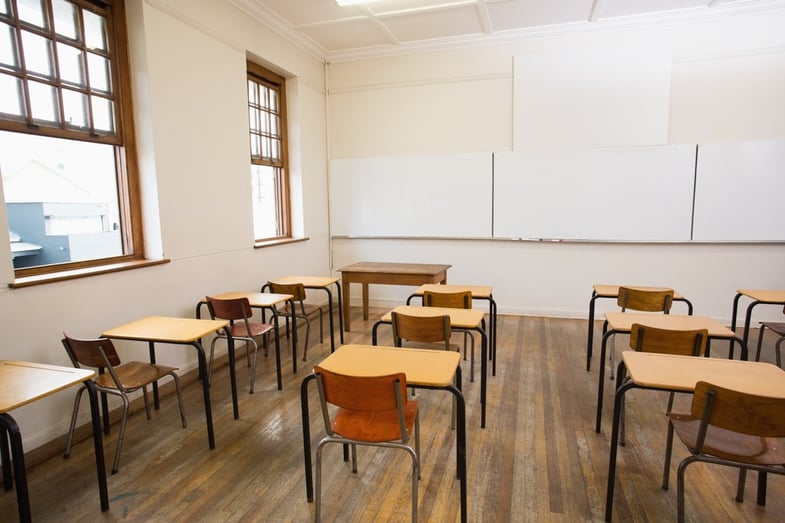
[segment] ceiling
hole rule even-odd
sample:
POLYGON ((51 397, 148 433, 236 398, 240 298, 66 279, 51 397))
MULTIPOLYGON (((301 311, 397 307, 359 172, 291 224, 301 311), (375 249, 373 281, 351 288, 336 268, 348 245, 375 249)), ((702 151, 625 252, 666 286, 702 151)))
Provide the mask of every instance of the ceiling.
POLYGON ((534 35, 636 22, 665 21, 690 17, 702 17, 782 6, 783 0, 368 0, 357 5, 341 7, 333 0, 228 0, 233 4, 315 55, 328 61, 375 56, 419 49, 432 49, 460 45, 488 43, 534 35))

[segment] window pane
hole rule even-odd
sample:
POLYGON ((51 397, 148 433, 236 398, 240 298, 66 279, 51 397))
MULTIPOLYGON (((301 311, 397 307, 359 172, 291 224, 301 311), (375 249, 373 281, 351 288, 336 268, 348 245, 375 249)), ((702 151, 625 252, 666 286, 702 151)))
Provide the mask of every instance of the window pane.
POLYGON ((26 68, 29 73, 51 79, 54 75, 51 41, 34 34, 26 31, 22 31, 22 41, 24 50, 25 64, 26 68))
POLYGON ((256 239, 272 238, 279 235, 279 227, 276 206, 276 174, 277 168, 267 166, 251 165, 253 205, 254 229, 256 239))
POLYGON ((57 95, 55 88, 49 85, 38 82, 30 81, 28 85, 33 120, 39 122, 48 122, 57 123, 59 122, 56 97, 57 95))
POLYGON ((88 11, 83 11, 84 15, 85 33, 85 44, 88 49, 94 49, 108 51, 106 34, 105 19, 102 17, 88 11))
POLYGON ((0 67, 15 71, 19 71, 19 66, 18 51, 16 41, 15 32, 12 27, 6 24, 0 24, 0 67))
POLYGON ((77 11, 73 4, 64 0, 54 0, 52 4, 54 15, 54 27, 57 34, 64 37, 74 40, 79 38, 77 11))
POLYGON ((12 115, 13 120, 17 117, 23 117, 24 111, 21 102, 22 98, 21 93, 21 80, 12 76, 0 73, 0 113, 7 115, 12 115))
POLYGON ((114 114, 113 102, 109 99, 92 96, 93 125, 95 130, 99 132, 113 133, 115 129, 113 114, 114 114))
POLYGON ((15 268, 29 267, 118 256, 123 254, 113 146, 0 131, 0 161, 9 227, 12 232, 11 251, 15 268))
POLYGON ((72 46, 61 43, 57 44, 60 73, 60 77, 63 82, 81 87, 85 87, 85 81, 84 68, 81 50, 72 46))
POLYGON ((249 81, 248 82, 249 104, 252 105, 258 105, 258 94, 255 82, 249 81))
POLYGON ((89 128, 87 95, 79 92, 64 89, 62 92, 63 97, 64 115, 64 121, 69 127, 84 128, 89 128))
POLYGON ((1 14, 10 16, 11 12, 10 7, 10 0, 0 0, 0 12, 1 14))
POLYGON ((19 12, 19 18, 23 21, 40 28, 48 29, 46 10, 43 0, 17 0, 17 4, 19 12))
POLYGON ((87 53, 90 87, 93 92, 97 91, 102 93, 109 94, 111 90, 110 83, 110 64, 107 59, 99 55, 92 53, 87 53))

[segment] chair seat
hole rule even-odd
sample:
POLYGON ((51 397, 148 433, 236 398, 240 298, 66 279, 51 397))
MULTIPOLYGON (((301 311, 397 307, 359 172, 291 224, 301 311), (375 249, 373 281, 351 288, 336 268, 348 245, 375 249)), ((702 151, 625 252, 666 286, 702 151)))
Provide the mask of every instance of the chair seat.
MULTIPOLYGON (((358 411, 342 408, 336 414, 332 423, 333 431, 344 438, 368 442, 389 442, 401 439, 400 427, 397 409, 374 411, 358 411)), ((417 401, 410 399, 404 407, 404 415, 407 431, 410 435, 417 412, 418 406, 417 401)))
MULTIPOLYGON (((174 372, 178 368, 134 361, 132 361, 113 368, 121 384, 125 389, 137 389, 174 372)), ((118 389, 109 373, 105 373, 96 377, 95 381, 98 386, 110 389, 118 389)))
MULTIPOLYGON (((785 465, 785 439, 753 436, 727 430, 709 425, 703 449, 705 454, 727 459, 758 465, 785 465)), ((677 414, 669 414, 674 428, 681 441, 689 448, 694 450, 700 424, 700 420, 689 415, 677 414)))
POLYGON ((250 322, 248 324, 251 332, 249 333, 245 323, 238 322, 232 325, 231 330, 232 337, 241 338, 248 337, 253 338, 258 337, 273 330, 273 325, 264 323, 250 322))

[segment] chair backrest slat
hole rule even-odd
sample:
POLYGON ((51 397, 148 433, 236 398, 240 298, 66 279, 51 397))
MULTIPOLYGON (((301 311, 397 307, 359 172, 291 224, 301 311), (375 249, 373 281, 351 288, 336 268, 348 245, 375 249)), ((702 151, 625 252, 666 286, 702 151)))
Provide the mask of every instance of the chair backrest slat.
POLYGON ((449 349, 449 342, 451 335, 450 315, 428 316, 417 316, 409 315, 393 311, 391 314, 392 322, 393 337, 397 346, 401 346, 401 340, 406 340, 425 343, 434 343, 445 342, 445 349, 449 349))
POLYGON ((83 366, 102 369, 108 367, 101 352, 102 350, 111 366, 120 365, 121 361, 111 340, 107 338, 87 339, 77 339, 64 335, 62 343, 72 362, 76 366, 83 366))
POLYGON ((207 296, 206 298, 211 316, 214 319, 233 320, 245 320, 251 317, 253 313, 250 304, 249 300, 245 297, 227 299, 223 299, 207 296))
POLYGON ((707 347, 708 333, 707 329, 691 330, 678 330, 664 329, 641 325, 636 323, 631 326, 629 347, 637 351, 688 356, 703 356, 707 347))
POLYGON ((669 313, 672 304, 674 293, 673 289, 663 290, 653 290, 625 287, 620 287, 617 303, 623 310, 631 310, 649 312, 660 312, 669 313))
POLYGON ((691 412, 693 417, 701 419, 705 416, 706 422, 712 426, 739 433, 764 437, 781 438, 785 437, 785 398, 777 398, 748 394, 702 381, 697 383, 693 397, 691 412))
POLYGON ((388 375, 367 377, 363 376, 351 376, 338 374, 317 366, 313 372, 321 379, 326 402, 347 410, 360 411, 392 410, 398 407, 395 390, 396 386, 400 388, 402 401, 406 405, 406 374, 401 372, 388 375))
POLYGON ((467 309, 472 309, 472 296, 471 291, 449 292, 451 293, 443 292, 424 291, 423 296, 423 304, 427 307, 441 307, 467 309))

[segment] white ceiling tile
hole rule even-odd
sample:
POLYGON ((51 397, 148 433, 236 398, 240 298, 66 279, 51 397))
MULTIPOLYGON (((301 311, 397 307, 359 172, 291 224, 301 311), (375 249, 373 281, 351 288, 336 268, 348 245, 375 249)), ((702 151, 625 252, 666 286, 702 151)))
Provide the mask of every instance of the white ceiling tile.
POLYGON ((482 33, 483 31, 478 12, 476 6, 454 8, 420 12, 405 15, 387 16, 381 19, 400 42, 412 42, 424 40, 482 33))
POLYGON ((535 0, 503 0, 487 4, 493 31, 501 31, 583 21, 587 21, 591 10, 592 0, 553 0, 546 2, 535 0))

